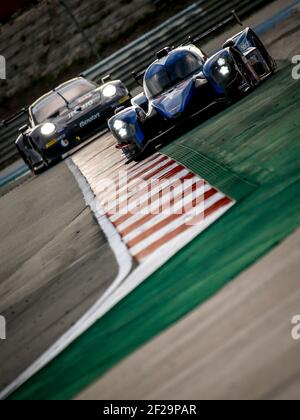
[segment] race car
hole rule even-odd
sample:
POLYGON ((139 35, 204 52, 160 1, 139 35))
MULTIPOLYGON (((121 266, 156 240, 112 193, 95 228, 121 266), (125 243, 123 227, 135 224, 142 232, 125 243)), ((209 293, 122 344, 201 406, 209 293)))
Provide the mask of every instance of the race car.
POLYGON ((117 148, 122 150, 128 161, 139 161, 149 154, 155 144, 163 144, 165 136, 180 125, 218 103, 229 103, 250 91, 275 72, 276 68, 276 63, 253 30, 249 28, 245 29, 227 41, 219 51, 209 57, 190 40, 186 43, 176 48, 165 48, 157 53, 157 59, 150 65, 146 71, 135 75, 136 80, 142 78, 143 93, 132 99, 132 106, 121 110, 109 120, 108 125, 117 142, 117 148))
POLYGON ((120 106, 125 107, 131 105, 131 97, 129 92, 121 81, 111 81, 109 75, 102 79, 102 84, 98 85, 81 77, 73 79, 59 86, 39 99, 27 109, 30 124, 20 128, 20 134, 16 142, 16 146, 21 156, 33 173, 38 174, 60 160, 72 150, 80 145, 97 133, 107 129, 107 121, 120 106))

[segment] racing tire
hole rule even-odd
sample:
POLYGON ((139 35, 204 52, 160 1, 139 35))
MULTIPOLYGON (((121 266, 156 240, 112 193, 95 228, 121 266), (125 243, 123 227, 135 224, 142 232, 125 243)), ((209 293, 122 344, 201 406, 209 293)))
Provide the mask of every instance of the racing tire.
POLYGON ((125 149, 123 149, 123 153, 125 157, 129 160, 134 159, 134 157, 137 155, 134 153, 132 153, 125 149))
POLYGON ((26 163, 32 173, 32 174, 36 176, 41 174, 45 169, 46 168, 36 169, 35 169, 31 162, 27 161, 26 162, 26 163))
POLYGON ((277 63, 269 53, 261 40, 256 33, 252 30, 251 31, 252 35, 254 38, 257 45, 257 48, 263 57, 268 66, 270 70, 270 73, 274 73, 276 71, 277 67, 277 63))
POLYGON ((37 169, 36 170, 32 164, 30 164, 30 168, 32 172, 35 176, 39 175, 46 171, 49 168, 44 164, 45 165, 41 168, 37 169))
POLYGON ((239 71, 242 76, 247 84, 249 85, 250 89, 255 87, 255 81, 253 80, 253 76, 250 71, 249 69, 243 60, 243 58, 241 55, 241 59, 237 61, 236 65, 237 65, 239 71))
POLYGON ((32 169, 33 174, 36 176, 40 175, 41 174, 47 169, 43 168, 41 169, 32 169))
POLYGON ((24 162, 28 167, 30 171, 31 171, 34 176, 38 175, 44 171, 44 169, 40 169, 36 170, 29 159, 18 149, 19 152, 24 162))
POLYGON ((247 86, 248 84, 248 89, 244 90, 244 91, 240 89, 240 84, 235 85, 230 93, 230 99, 235 100, 239 99, 243 97, 249 92, 250 92, 254 89, 255 85, 255 83, 249 70, 246 65, 243 61, 241 56, 241 58, 240 59, 236 59, 235 62, 237 69, 240 75, 244 80, 247 86))

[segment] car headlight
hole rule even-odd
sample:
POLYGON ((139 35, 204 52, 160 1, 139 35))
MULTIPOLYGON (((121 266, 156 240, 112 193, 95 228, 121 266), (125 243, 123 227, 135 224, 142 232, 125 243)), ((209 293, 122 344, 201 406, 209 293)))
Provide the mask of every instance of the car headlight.
POLYGON ((224 77, 229 75, 231 71, 230 65, 229 64, 225 57, 219 57, 217 61, 218 66, 219 66, 218 70, 223 77, 224 75, 224 77))
POLYGON ((117 88, 113 85, 107 85, 103 90, 102 92, 105 97, 110 98, 116 95, 117 91, 117 88))
POLYGON ((129 133, 127 128, 125 127, 121 129, 118 132, 119 136, 124 139, 127 137, 128 137, 129 133))
POLYGON ((219 69, 220 73, 224 76, 228 76, 226 75, 230 74, 230 70, 229 66, 225 65, 223 66, 219 69))
POLYGON ((129 133, 128 127, 129 128, 127 123, 121 120, 118 120, 118 119, 114 121, 113 126, 114 129, 119 136, 124 139, 124 138, 128 137, 129 133))
POLYGON ((221 57, 220 57, 217 62, 220 67, 221 65, 221 67, 226 65, 226 61, 225 58, 221 57))
POLYGON ((117 131, 119 131, 121 129, 126 127, 126 125, 123 121, 119 120, 115 120, 113 124, 114 129, 117 131))
POLYGON ((54 124, 52 123, 45 123, 41 128, 41 133, 46 136, 52 135, 56 130, 56 128, 54 124))

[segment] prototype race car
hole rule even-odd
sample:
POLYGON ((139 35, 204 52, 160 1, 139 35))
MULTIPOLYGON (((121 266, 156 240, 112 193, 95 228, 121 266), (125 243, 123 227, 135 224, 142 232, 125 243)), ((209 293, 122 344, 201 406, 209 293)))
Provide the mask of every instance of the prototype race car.
POLYGON ((162 143, 164 136, 179 125, 220 102, 229 102, 251 90, 274 72, 276 68, 276 64, 258 37, 252 29, 246 28, 224 44, 222 49, 209 58, 206 54, 191 41, 174 49, 166 48, 158 53, 156 61, 148 67, 146 71, 135 75, 137 79, 143 77, 143 93, 132 99, 132 106, 127 109, 123 109, 109 120, 109 127, 117 142, 117 148, 122 150, 129 162, 142 160, 149 152, 154 144, 162 143))
POLYGON ((67 153, 87 140, 93 135, 106 129, 108 120, 120 106, 129 106, 131 98, 128 90, 121 81, 112 81, 108 76, 102 79, 102 86, 98 85, 81 77, 69 81, 59 86, 36 101, 28 110, 29 124, 20 128, 20 135, 16 142, 16 146, 22 158, 32 171, 37 174, 63 158, 67 153))

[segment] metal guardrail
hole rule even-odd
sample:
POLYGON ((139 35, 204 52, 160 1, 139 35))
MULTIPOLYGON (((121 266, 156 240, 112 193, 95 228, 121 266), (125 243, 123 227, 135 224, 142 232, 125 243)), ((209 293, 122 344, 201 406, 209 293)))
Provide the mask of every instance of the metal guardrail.
POLYGON ((19 135, 18 130, 21 126, 25 125, 28 121, 27 116, 23 114, 22 116, 18 118, 13 122, 7 125, 0 125, 0 169, 5 167, 19 158, 19 154, 18 153, 15 145, 15 141, 19 135))
MULTIPOLYGON (((175 46, 181 44, 187 36, 195 37, 199 37, 204 40, 210 36, 212 27, 217 29, 220 22, 226 22, 235 21, 231 11, 235 9, 239 16, 243 17, 247 15, 266 4, 268 0, 229 0, 222 2, 218 0, 199 0, 158 27, 111 55, 83 73, 82 75, 91 80, 97 81, 103 76, 109 74, 115 79, 120 79, 131 89, 134 87, 135 83, 132 77, 132 72, 146 68, 155 58, 155 53, 166 46, 175 46)), ((14 142, 18 135, 18 129, 26 123, 26 116, 23 115, 7 125, 0 124, 0 169, 6 166, 18 158, 18 154, 14 142)))
POLYGON ((129 88, 133 87, 135 82, 132 77, 132 72, 136 70, 141 70, 145 68, 154 60, 156 52, 167 46, 175 46, 180 44, 189 36, 194 37, 203 35, 203 40, 210 35, 210 29, 217 26, 219 22, 234 20, 231 10, 235 9, 238 15, 243 17, 261 6, 266 4, 267 0, 229 0, 222 2, 218 0, 200 0, 183 11, 156 28, 97 64, 83 73, 84 76, 92 80, 97 80, 101 75, 109 74, 115 79, 121 79, 129 88))

